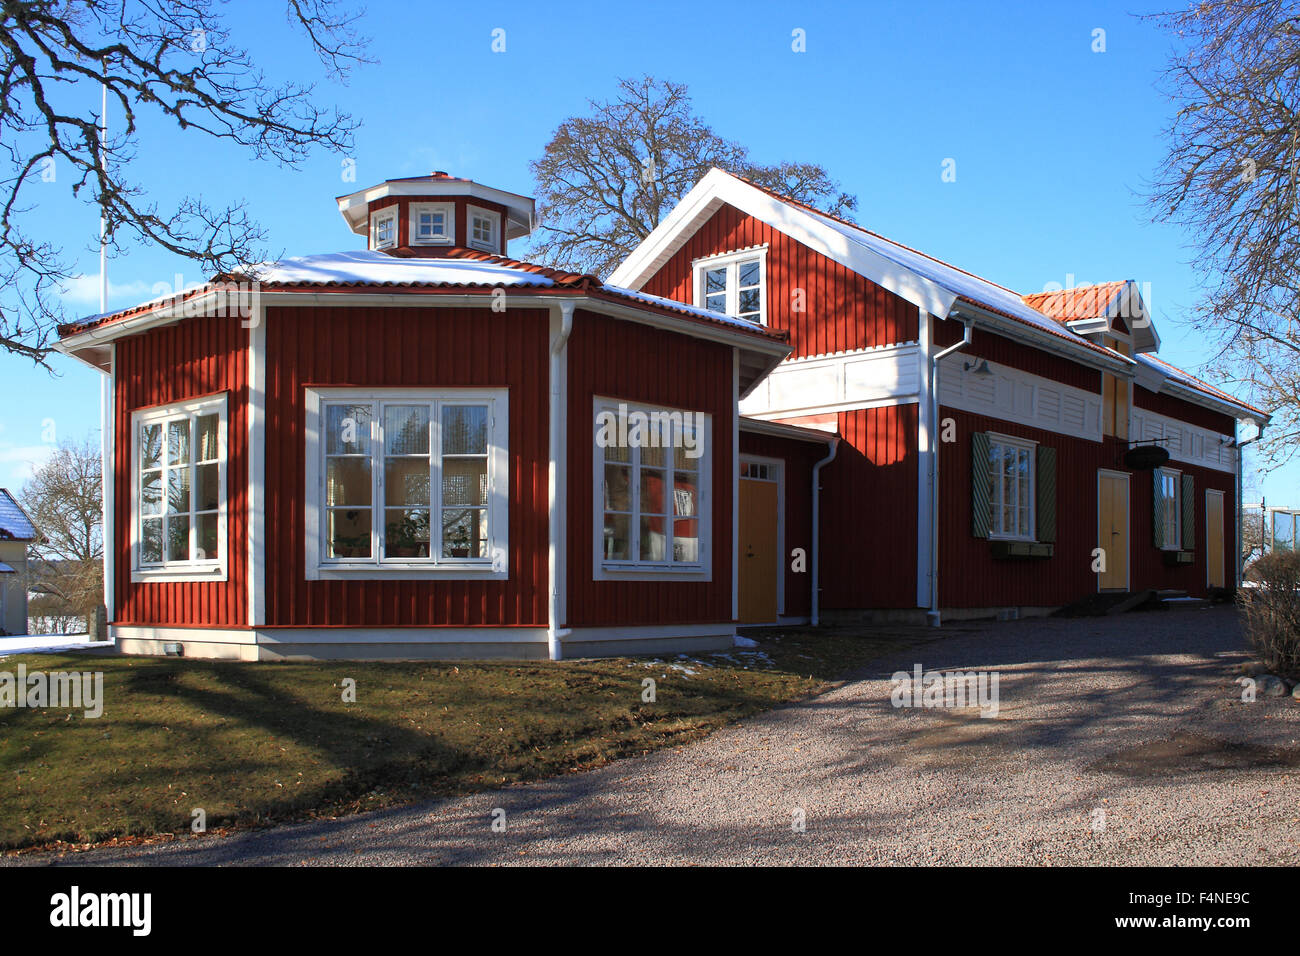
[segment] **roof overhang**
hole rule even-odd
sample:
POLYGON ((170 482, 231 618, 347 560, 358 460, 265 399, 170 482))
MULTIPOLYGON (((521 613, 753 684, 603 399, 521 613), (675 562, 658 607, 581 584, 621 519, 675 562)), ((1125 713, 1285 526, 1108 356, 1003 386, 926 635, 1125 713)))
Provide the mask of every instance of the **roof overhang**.
MULTIPOLYGON (((576 295, 572 289, 521 286, 501 297, 490 288, 475 292, 416 289, 396 293, 390 289, 362 290, 263 290, 257 294, 254 309, 277 305, 366 307, 442 307, 531 308, 555 306, 566 300, 585 310, 737 348, 740 353, 740 384, 743 398, 793 350, 787 342, 728 325, 698 320, 596 289, 576 295)), ((68 336, 55 344, 55 349, 105 373, 111 371, 111 344, 114 340, 172 324, 224 305, 221 288, 205 289, 182 301, 167 298, 155 308, 68 336)), ((255 324, 263 319, 255 311, 251 318, 239 320, 255 324)))
POLYGON ((532 230, 535 217, 535 199, 487 186, 467 180, 428 177, 406 180, 392 180, 337 198, 339 209, 350 229, 356 234, 368 235, 368 217, 370 203, 390 197, 427 197, 433 200, 452 197, 476 198, 501 205, 507 209, 506 238, 513 239, 528 235, 532 230))
POLYGON ((1004 316, 964 299, 945 317, 962 321, 969 319, 975 320, 976 326, 1028 343, 1034 347, 1060 356, 1078 364, 1098 369, 1125 378, 1133 377, 1136 364, 1133 360, 1111 350, 1076 342, 1062 335, 1004 316))
POLYGON ((835 431, 817 429, 744 416, 739 416, 739 429, 743 432, 768 436, 783 439, 794 440, 820 444, 828 444, 838 439, 835 431))

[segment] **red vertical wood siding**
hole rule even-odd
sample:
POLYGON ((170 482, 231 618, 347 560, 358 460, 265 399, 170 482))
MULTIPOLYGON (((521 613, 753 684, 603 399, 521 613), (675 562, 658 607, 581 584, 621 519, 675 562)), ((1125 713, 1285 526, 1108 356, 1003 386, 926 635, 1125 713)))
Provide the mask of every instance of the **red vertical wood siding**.
POLYGON ((578 310, 568 346, 568 594, 566 627, 588 626, 715 623, 732 621, 732 417, 734 410, 732 348, 578 310), (708 582, 656 581, 593 581, 594 541, 593 457, 594 445, 594 400, 597 396, 703 412, 712 416, 712 580, 708 582))
POLYGON ((1188 423, 1226 435, 1235 435, 1235 420, 1231 417, 1166 394, 1153 393, 1140 386, 1135 386, 1133 393, 1133 402, 1135 406, 1184 421, 1188 423))
MULTIPOLYGON (((1109 437, 1100 443, 1079 439, 945 407, 940 416, 955 418, 957 441, 940 445, 940 604, 945 607, 986 607, 1002 605, 1047 606, 1068 604, 1097 591, 1097 575, 1092 571, 1093 549, 1098 548, 1098 469, 1127 472, 1122 463, 1125 443, 1109 437), (1008 560, 992 558, 989 541, 971 535, 971 432, 991 430, 1036 441, 1057 450, 1057 537, 1053 558, 1008 560)), ((1214 489, 1225 491, 1224 568, 1229 579, 1235 567, 1234 475, 1178 462, 1170 464, 1195 478, 1196 510, 1196 560, 1192 566, 1165 567, 1163 553, 1152 544, 1152 471, 1131 472, 1129 480, 1130 513, 1129 552, 1131 589, 1176 588, 1198 596, 1206 592, 1205 490, 1214 489)))
POLYGON ((916 607, 918 406, 913 403, 841 412, 838 416, 838 431, 842 439, 835 459, 822 469, 821 518, 821 605, 822 609, 907 608, 916 607))
MULTIPOLYGON (((968 360, 980 358, 1101 395, 1101 373, 1097 370, 1056 355, 990 332, 977 326, 973 334, 971 344, 957 354, 968 360)), ((963 332, 961 323, 949 320, 933 321, 933 340, 937 347, 944 348, 961 340, 963 332)))
POLYGON ((313 307, 268 309, 266 405, 267 623, 272 626, 543 626, 547 624, 548 401, 548 311, 541 309, 494 312, 486 309, 313 307), (484 581, 306 580, 304 563, 305 387, 347 386, 385 388, 500 387, 509 388, 509 579, 484 581))
POLYGON ((779 459, 784 462, 784 554, 780 555, 785 582, 784 614, 788 616, 808 616, 811 612, 811 560, 812 552, 811 477, 813 465, 828 454, 829 445, 744 432, 740 436, 741 455, 754 455, 779 459), (808 557, 805 571, 799 572, 792 569, 791 550, 801 548, 808 557))
POLYGON ((247 624, 247 458, 248 334, 239 317, 195 317, 116 342, 114 411, 115 539, 115 622, 120 624, 237 627, 247 624), (146 407, 170 404, 216 393, 227 394, 227 581, 131 583, 132 470, 132 412, 146 407))
POLYGON ((917 340, 917 307, 763 222, 724 204, 644 286, 646 292, 686 303, 694 303, 692 260, 767 243, 767 307, 769 327, 791 331, 792 358, 866 348, 917 340), (793 295, 796 288, 804 290, 804 312, 792 311, 793 295))
POLYGON ((410 208, 412 204, 435 203, 451 205, 453 213, 454 244, 460 247, 469 248, 467 209, 470 205, 499 214, 498 243, 494 253, 505 255, 507 246, 505 235, 507 228, 507 208, 497 203, 475 198, 446 196, 404 197, 389 196, 369 203, 367 209, 367 245, 369 245, 369 216, 378 211, 393 206, 398 206, 397 237, 396 246, 415 249, 422 254, 433 255, 449 247, 437 245, 426 245, 412 246, 410 231, 410 208))

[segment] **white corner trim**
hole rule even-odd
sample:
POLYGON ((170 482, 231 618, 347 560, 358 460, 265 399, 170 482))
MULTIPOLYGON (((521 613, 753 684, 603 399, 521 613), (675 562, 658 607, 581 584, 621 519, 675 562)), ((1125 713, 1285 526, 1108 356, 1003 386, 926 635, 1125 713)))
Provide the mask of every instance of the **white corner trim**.
POLYGON ((247 625, 256 626, 266 623, 266 408, 266 311, 260 304, 255 306, 249 322, 249 396, 247 412, 248 444, 248 482, 246 498, 247 554, 247 625))
POLYGON ((115 400, 116 396, 116 345, 111 342, 108 346, 109 369, 101 382, 101 483, 102 505, 102 536, 104 555, 104 601, 107 621, 111 622, 114 618, 117 557, 119 553, 115 516, 116 512, 115 462, 116 434, 115 400))
POLYGON ((916 606, 922 609, 929 606, 931 588, 929 578, 932 567, 933 522, 931 486, 934 476, 931 460, 936 453, 935 442, 937 423, 932 420, 933 411, 929 391, 929 367, 934 348, 930 317, 926 309, 918 307, 918 346, 916 350, 916 374, 919 386, 918 403, 917 533, 916 606))

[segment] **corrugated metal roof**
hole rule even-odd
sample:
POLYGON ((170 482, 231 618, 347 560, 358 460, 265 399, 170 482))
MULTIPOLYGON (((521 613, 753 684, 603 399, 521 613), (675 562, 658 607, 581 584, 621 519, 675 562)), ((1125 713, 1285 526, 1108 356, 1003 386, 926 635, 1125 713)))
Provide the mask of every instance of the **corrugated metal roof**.
POLYGON ((0 487, 0 539, 9 540, 35 540, 37 536, 37 531, 25 512, 18 503, 6 489, 0 487))

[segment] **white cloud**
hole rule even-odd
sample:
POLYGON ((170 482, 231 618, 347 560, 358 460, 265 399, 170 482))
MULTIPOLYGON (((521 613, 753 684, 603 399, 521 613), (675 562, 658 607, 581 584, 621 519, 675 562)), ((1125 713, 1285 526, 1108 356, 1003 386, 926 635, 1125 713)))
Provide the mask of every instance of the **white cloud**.
MULTIPOLYGON (((98 306, 100 291, 100 280, 98 275, 80 275, 69 280, 63 292, 64 300, 71 304, 94 306, 98 306)), ((124 283, 116 283, 109 279, 109 301, 128 299, 133 303, 152 296, 152 286, 146 282, 137 280, 124 283)))
POLYGON ((57 448, 53 444, 25 445, 0 444, 0 487, 6 487, 15 492, 31 478, 37 468, 44 463, 57 448))

